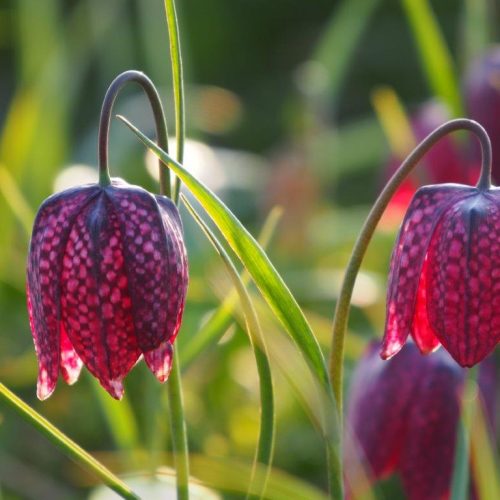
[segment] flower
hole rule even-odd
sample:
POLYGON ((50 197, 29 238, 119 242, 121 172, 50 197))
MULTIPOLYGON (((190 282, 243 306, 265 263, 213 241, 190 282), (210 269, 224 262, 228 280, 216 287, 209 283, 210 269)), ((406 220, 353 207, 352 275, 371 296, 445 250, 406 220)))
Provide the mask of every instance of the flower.
POLYGON ((387 310, 384 340, 381 355, 385 360, 398 352, 410 333, 422 353, 428 353, 438 348, 441 343, 461 366, 472 366, 484 358, 496 345, 500 339, 500 190, 496 188, 473 187, 456 184, 443 184, 423 187, 417 191, 404 218, 391 259, 387 296, 387 310))
POLYGON ((108 187, 92 184, 66 190, 50 197, 41 205, 35 220, 29 251, 27 275, 27 292, 30 323, 39 365, 37 396, 44 400, 55 390, 59 369, 67 383, 72 384, 77 380, 83 363, 113 397, 119 400, 123 394, 122 380, 143 354, 150 369, 161 382, 167 379, 171 366, 172 346, 181 322, 187 286, 187 262, 178 210, 167 197, 152 195, 140 187, 130 185, 119 179, 113 179, 108 187))
MULTIPOLYGON (((469 116, 483 125, 491 139, 494 159, 500 159, 500 121, 499 117, 500 109, 500 44, 492 47, 481 57, 474 60, 467 73, 464 85, 464 94, 469 116)), ((492 173, 493 178, 496 183, 500 183, 500 163, 494 163, 492 173)))
MULTIPOLYGON (((458 366, 445 350, 441 350, 427 357, 421 356, 414 342, 406 344, 399 355, 387 362, 381 361, 377 354, 379 342, 372 342, 353 373, 348 400, 347 422, 352 438, 346 441, 346 473, 354 482, 360 459, 371 480, 382 479, 395 472, 399 473, 407 497, 411 500, 446 498, 449 492, 454 459, 458 420, 466 370, 458 366)), ((495 366, 491 357, 482 362, 479 371, 478 383, 490 429, 494 420, 495 391, 490 379, 495 379, 495 366)))

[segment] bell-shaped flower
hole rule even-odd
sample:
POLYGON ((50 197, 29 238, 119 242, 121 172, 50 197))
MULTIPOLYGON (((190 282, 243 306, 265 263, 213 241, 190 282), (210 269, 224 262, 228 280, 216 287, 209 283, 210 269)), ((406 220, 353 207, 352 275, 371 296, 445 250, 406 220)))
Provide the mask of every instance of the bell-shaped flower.
POLYGON ((35 220, 29 251, 27 275, 27 289, 30 323, 39 364, 38 388, 37 393, 40 399, 48 398, 55 388, 59 372, 69 384, 76 382, 83 363, 114 398, 120 399, 124 391, 122 381, 142 355, 150 369, 161 382, 166 380, 171 369, 172 346, 181 322, 188 281, 187 262, 180 217, 176 206, 166 196, 154 196, 138 186, 133 186, 114 178, 108 186, 93 184, 70 189, 51 196, 41 206, 35 220))
POLYGON ((479 362, 494 349, 500 339, 500 189, 492 187, 473 187, 455 184, 424 186, 414 196, 403 221, 391 259, 387 296, 387 310, 384 340, 381 355, 385 360, 397 353, 411 334, 422 353, 430 353, 442 344, 460 365, 469 367, 479 362))
MULTIPOLYGON (((395 472, 399 475, 407 497, 411 500, 424 500, 448 498, 454 461, 457 429, 466 370, 458 366, 445 350, 441 350, 429 356, 422 356, 413 342, 406 344, 399 355, 389 361, 383 362, 377 354, 380 345, 375 341, 369 347, 353 373, 349 394, 347 418, 348 438, 345 449, 345 469, 351 485, 355 485, 361 465, 370 481, 382 480, 395 472)), ((479 391, 488 419, 488 428, 492 429, 494 419, 495 393, 494 386, 495 366, 491 357, 481 362, 478 379, 479 391)))

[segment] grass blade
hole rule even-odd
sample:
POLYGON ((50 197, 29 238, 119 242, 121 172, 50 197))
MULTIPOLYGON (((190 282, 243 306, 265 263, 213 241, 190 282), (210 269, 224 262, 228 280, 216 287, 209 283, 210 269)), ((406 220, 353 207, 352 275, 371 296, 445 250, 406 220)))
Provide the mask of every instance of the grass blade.
MULTIPOLYGON (((230 246, 248 270, 257 286, 273 312, 289 334, 308 363, 309 367, 334 405, 333 394, 323 354, 308 322, 295 299, 261 247, 241 223, 218 197, 194 177, 181 165, 172 158, 123 117, 118 117, 133 131, 142 142, 166 164, 167 164, 190 190, 215 223, 230 246)), ((331 412, 327 404, 323 421, 323 427, 329 465, 329 479, 332 497, 342 497, 342 479, 340 455, 340 438, 337 412, 331 412)))
MULTIPOLYGON (((183 346, 183 350, 180 353, 180 363, 183 370, 187 369, 193 360, 209 346, 217 342, 227 330, 233 321, 233 313, 238 297, 236 290, 233 290, 223 301, 197 333, 192 337, 187 345, 183 346)), ((276 207, 272 209, 264 223, 260 234, 258 240, 262 247, 265 249, 274 233, 282 214, 282 208, 276 207)), ((245 269, 240 278, 246 287, 250 280, 250 274, 245 269)))
POLYGON ((264 496, 266 484, 270 471, 274 446, 274 430, 275 426, 274 409, 274 396, 272 376, 264 336, 254 306, 243 282, 230 258, 214 234, 197 213, 191 204, 181 194, 181 199, 193 217, 214 247, 221 258, 230 276, 239 298, 244 314, 247 332, 254 352, 259 378, 261 405, 260 433, 254 461, 254 465, 250 485, 250 492, 252 489, 252 485, 256 483, 256 470, 258 462, 265 465, 269 468, 258 489, 260 493, 256 496, 248 494, 248 498, 260 498, 264 496))

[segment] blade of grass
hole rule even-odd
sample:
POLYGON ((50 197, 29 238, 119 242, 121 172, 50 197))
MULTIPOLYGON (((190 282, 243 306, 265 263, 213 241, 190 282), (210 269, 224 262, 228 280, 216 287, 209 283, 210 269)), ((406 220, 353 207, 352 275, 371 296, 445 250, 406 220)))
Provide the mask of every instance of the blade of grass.
MULTIPOLYGON (((183 81, 183 70, 177 17, 175 4, 175 0, 165 0, 165 10, 169 34, 170 50, 173 84, 175 111, 175 128, 177 152, 177 160, 182 164, 184 155, 185 122, 184 86, 183 81)), ((174 178, 173 200, 177 203, 180 190, 180 179, 174 178)))
POLYGON ((274 429, 275 425, 274 410, 274 394, 272 377, 265 340, 257 314, 244 284, 230 258, 214 234, 201 218, 194 208, 182 194, 181 199, 193 217, 214 247, 221 258, 230 276, 239 298, 245 317, 246 328, 254 354, 258 371, 261 403, 260 426, 259 438, 254 460, 254 465, 250 483, 250 488, 246 498, 264 498, 267 480, 270 472, 274 445, 274 429), (258 462, 269 468, 257 490, 261 492, 256 495, 250 495, 253 486, 256 482, 256 470, 258 462))
POLYGON ((460 51, 462 59, 462 68, 466 68, 471 63, 473 59, 484 53, 492 41, 492 27, 492 22, 495 17, 492 12, 491 3, 487 0, 465 0, 463 5, 462 26, 462 44, 463 50, 460 51))
MULTIPOLYGON (((236 290, 232 290, 229 294, 221 303, 206 322, 190 340, 180 354, 180 362, 182 370, 186 370, 194 359, 210 345, 215 344, 223 335, 227 330, 233 321, 233 313, 238 297, 236 290)), ((269 214, 264 223, 260 234, 258 240, 262 247, 265 249, 269 243, 274 233, 282 214, 282 209, 278 207, 274 207, 269 214)), ((242 281, 246 287, 251 279, 248 271, 244 270, 241 276, 242 281)))
MULTIPOLYGON (((293 339, 334 407, 334 398, 323 354, 308 322, 292 294, 262 248, 234 215, 218 197, 194 177, 189 172, 122 116, 118 117, 133 131, 142 142, 166 164, 167 164, 190 190, 217 226, 228 243, 247 269, 275 315, 293 339)), ((337 411, 331 411, 327 404, 323 421, 323 427, 329 465, 329 479, 331 494, 334 498, 341 498, 343 493, 340 453, 340 437, 337 411)))
POLYGON ((442 100, 448 107, 452 118, 465 115, 460 94, 459 85, 450 53, 428 0, 403 0, 403 6, 417 46, 424 71, 430 87, 435 96, 442 100))
POLYGON ((39 431, 49 440, 81 466, 98 476, 106 485, 117 493, 122 497, 128 499, 140 499, 131 489, 108 469, 53 425, 47 420, 14 394, 0 382, 0 399, 31 425, 39 431))

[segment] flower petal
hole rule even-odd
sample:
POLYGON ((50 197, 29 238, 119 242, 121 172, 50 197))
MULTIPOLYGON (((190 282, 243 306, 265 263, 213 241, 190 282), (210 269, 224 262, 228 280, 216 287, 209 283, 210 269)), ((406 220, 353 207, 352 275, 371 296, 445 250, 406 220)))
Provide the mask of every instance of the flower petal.
MULTIPOLYGON (((401 451, 407 432, 407 419, 411 405, 415 403, 414 392, 419 380, 425 358, 420 355, 416 346, 412 342, 405 345, 400 354, 388 362, 382 361, 377 354, 379 343, 372 343, 367 353, 360 362, 354 373, 349 394, 349 400, 347 422, 364 455, 362 459, 370 466, 374 479, 385 477, 397 467, 401 451)), ((349 448, 346 452, 346 470, 357 465, 358 457, 349 448)))
POLYGON ((70 385, 73 385, 78 379, 83 365, 82 361, 74 349, 66 333, 62 324, 61 323, 60 336, 60 364, 61 372, 65 381, 70 385))
POLYGON ((147 364, 150 369, 159 381, 163 383, 167 380, 172 367, 173 347, 170 341, 164 341, 160 346, 155 349, 145 352, 144 357, 147 364))
POLYGON ((419 383, 417 389, 413 394, 411 409, 408 419, 408 430, 401 454, 400 470, 405 490, 410 500, 438 499, 445 498, 450 486, 454 455, 458 419, 460 411, 460 394, 463 387, 464 371, 457 366, 445 350, 441 350, 425 358, 425 367, 419 374, 419 383))
POLYGON ((465 186, 448 184, 450 185, 427 186, 420 189, 415 195, 407 212, 398 236, 391 259, 387 297, 387 308, 385 332, 381 356, 385 359, 389 358, 400 350, 411 330, 414 317, 417 294, 421 272, 431 236, 444 210, 458 199, 471 195, 477 190, 465 186))
POLYGON ((60 276, 62 268, 62 257, 72 222, 81 208, 90 201, 97 192, 96 186, 87 186, 64 191, 47 199, 40 208, 35 221, 29 251, 27 275, 27 294, 31 328, 39 365, 38 387, 37 394, 40 399, 46 399, 54 391, 59 371, 60 353, 59 326, 60 322, 60 276))
POLYGON ((500 207, 497 200, 492 195, 480 193, 456 204, 445 213, 429 248, 427 282, 427 292, 430 299, 427 303, 429 319, 440 341, 457 362, 463 366, 472 366, 484 358, 496 345, 500 340, 500 207))
POLYGON ((123 393, 122 379, 129 372, 140 356, 140 352, 134 332, 134 325, 132 315, 132 303, 128 288, 128 281, 121 230, 117 215, 107 197, 103 193, 93 203, 80 213, 73 224, 65 251, 63 262, 61 306, 63 325, 75 350, 92 374, 98 378, 101 384, 113 397, 119 399, 123 393))
POLYGON ((128 279, 128 288, 132 302, 135 334, 140 349, 145 352, 155 349, 172 336, 167 327, 169 287, 169 249, 161 214, 154 196, 141 188, 134 186, 113 185, 106 190, 120 224, 128 279))

